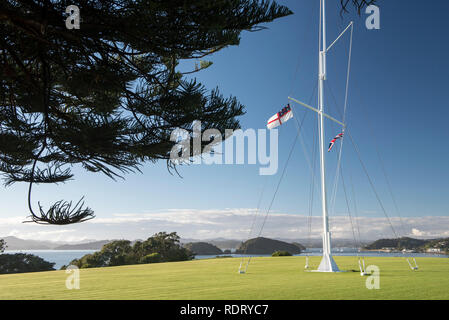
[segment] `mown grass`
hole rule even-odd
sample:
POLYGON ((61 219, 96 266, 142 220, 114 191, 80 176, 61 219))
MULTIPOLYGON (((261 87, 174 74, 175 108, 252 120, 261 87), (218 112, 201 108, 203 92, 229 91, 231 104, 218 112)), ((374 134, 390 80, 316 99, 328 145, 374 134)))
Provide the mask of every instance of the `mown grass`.
MULTIPOLYGON (((305 257, 273 257, 253 258, 247 273, 238 275, 239 258, 196 260, 192 261, 89 269, 80 269, 80 290, 68 290, 64 284, 68 275, 63 271, 57 271, 21 274, 0 275, 0 299, 156 299, 160 300, 177 299, 276 299, 288 300, 307 299, 449 299, 449 259, 441 258, 423 258, 417 259, 421 270, 412 272, 403 258, 367 258, 367 264, 379 266, 380 272, 380 289, 367 289, 365 285, 367 277, 361 277, 358 272, 348 272, 332 274, 304 272, 305 257)), ((355 257, 334 257, 337 263, 342 270, 357 270, 357 261, 355 257)), ((310 257, 310 264, 316 267, 319 263, 321 257, 310 257)))

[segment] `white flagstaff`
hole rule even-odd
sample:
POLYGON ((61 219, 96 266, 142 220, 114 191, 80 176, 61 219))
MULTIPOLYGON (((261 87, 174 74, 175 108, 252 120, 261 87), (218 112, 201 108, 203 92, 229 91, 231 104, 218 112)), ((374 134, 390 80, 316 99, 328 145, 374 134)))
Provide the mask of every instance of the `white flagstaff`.
MULTIPOLYGON (((324 140, 325 136, 324 129, 324 119, 326 118, 342 126, 343 129, 346 129, 345 120, 340 121, 325 113, 324 106, 324 84, 326 80, 326 55, 328 51, 343 35, 348 30, 353 27, 353 22, 350 23, 330 46, 326 48, 326 27, 325 0, 320 0, 320 39, 319 48, 318 97, 318 107, 315 108, 289 96, 288 99, 318 114, 319 141, 320 157, 321 192, 322 211, 323 221, 323 256, 320 264, 317 270, 312 270, 319 272, 340 272, 340 271, 332 256, 331 243, 331 234, 329 229, 327 196, 326 183, 325 156, 325 145, 324 140)), ((352 28, 351 30, 351 49, 352 47, 352 28)), ((305 266, 308 267, 308 261, 305 266)), ((349 74, 349 66, 348 68, 348 76, 349 74)))
POLYGON ((317 270, 313 271, 322 272, 338 272, 340 271, 332 256, 331 243, 331 234, 329 230, 326 182, 325 157, 325 150, 324 139, 325 135, 324 130, 324 118, 327 118, 339 124, 344 128, 346 127, 343 118, 343 122, 337 120, 324 112, 324 83, 326 80, 326 56, 327 52, 342 36, 348 29, 353 27, 352 21, 330 46, 326 48, 326 25, 325 4, 325 0, 320 0, 320 37, 319 50, 318 95, 318 108, 315 108, 293 98, 289 97, 288 99, 310 110, 315 111, 318 115, 319 138, 320 160, 321 190, 322 213, 323 219, 323 256, 320 264, 317 270))
POLYGON ((323 218, 323 256, 320 265, 316 271, 321 272, 338 272, 339 269, 332 256, 331 245, 331 235, 329 229, 327 201, 326 185, 325 162, 324 137, 324 82, 326 79, 326 53, 327 49, 326 44, 326 33, 325 0, 321 0, 321 10, 320 14, 322 23, 321 27, 322 47, 319 51, 319 82, 318 86, 319 90, 318 100, 319 108, 318 116, 319 126, 319 141, 320 155, 321 189, 322 210, 323 218))

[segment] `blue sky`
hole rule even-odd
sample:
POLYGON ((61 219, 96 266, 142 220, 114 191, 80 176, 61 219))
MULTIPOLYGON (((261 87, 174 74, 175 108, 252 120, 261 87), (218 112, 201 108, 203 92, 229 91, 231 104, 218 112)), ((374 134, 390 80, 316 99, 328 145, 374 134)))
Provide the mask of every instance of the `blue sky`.
MULTIPOLYGON (((365 24, 366 14, 359 17, 353 12, 340 16, 337 1, 328 1, 328 42, 332 42, 350 21, 354 20, 354 39, 348 110, 348 124, 354 139, 360 147, 363 159, 390 216, 397 216, 393 206, 377 156, 376 147, 380 152, 402 216, 415 221, 415 235, 424 235, 418 220, 426 216, 438 226, 441 217, 447 217, 449 212, 449 173, 447 169, 449 129, 447 122, 449 116, 448 55, 449 49, 447 17, 449 13, 449 1, 433 1, 431 5, 416 1, 396 1, 381 1, 381 30, 367 30, 365 24)), ((103 176, 89 173, 75 168, 75 180, 59 186, 36 186, 33 193, 33 202, 40 200, 44 208, 58 199, 76 200, 85 194, 86 203, 95 211, 98 219, 110 219, 121 216, 167 212, 172 216, 187 209, 204 213, 208 210, 225 211, 231 208, 255 209, 263 184, 268 183, 262 208, 268 205, 296 133, 295 123, 292 119, 279 130, 279 171, 277 175, 266 177, 258 175, 259 165, 198 165, 180 168, 181 178, 169 174, 164 162, 143 166, 143 174, 127 175, 126 180, 115 182, 103 176)), ((317 75, 318 25, 319 1, 282 0, 278 2, 291 8, 295 14, 268 24, 268 29, 254 33, 243 32, 240 46, 223 49, 210 58, 214 63, 210 68, 197 74, 197 79, 211 89, 218 87, 225 96, 234 95, 246 106, 246 115, 241 118, 242 128, 265 128, 266 120, 286 104, 288 95, 307 102, 315 87, 317 75)), ((25 227, 17 222, 28 214, 26 206, 26 185, 17 184, 8 188, 2 188, 0 195, 0 235, 15 235, 25 237, 41 232, 41 238, 53 239, 54 234, 63 235, 65 230, 78 235, 70 239, 120 237, 135 238, 154 230, 140 231, 125 226, 122 234, 119 226, 108 231, 107 223, 88 227, 25 227)), ((303 152, 298 143, 273 207, 273 212, 302 216, 308 213, 310 174, 303 152)), ((384 217, 357 159, 349 140, 346 139, 343 163, 347 184, 352 179, 355 187, 359 215, 365 218, 379 219, 384 217)), ((328 54, 328 83, 341 110, 343 103, 349 38, 347 33, 328 54)), ((304 134, 305 142, 311 145, 315 115, 308 112, 304 134)), ((334 217, 345 216, 347 212, 340 187, 334 217)), ((326 121, 326 141, 331 140, 340 130, 326 121)), ((199 231, 209 229, 192 225, 185 235, 201 238, 199 231)), ((338 117, 327 87, 326 106, 331 114, 338 117)), ((337 151, 328 155, 329 169, 334 167, 337 151)), ((300 118, 305 114, 303 110, 295 107, 295 116, 300 118)), ((157 227, 175 228, 180 225, 165 224, 157 227)), ((314 215, 319 216, 319 206, 316 202, 314 215)), ((237 237, 232 231, 234 227, 224 236, 237 237)), ((329 186, 332 181, 329 170, 329 186)))

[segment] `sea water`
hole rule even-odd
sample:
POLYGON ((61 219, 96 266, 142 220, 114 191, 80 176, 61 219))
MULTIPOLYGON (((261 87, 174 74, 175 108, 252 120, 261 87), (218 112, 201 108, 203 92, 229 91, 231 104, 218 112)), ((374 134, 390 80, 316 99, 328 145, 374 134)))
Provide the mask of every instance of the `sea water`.
MULTIPOLYGON (((54 268, 59 269, 64 265, 68 265, 72 260, 80 258, 87 254, 95 252, 97 250, 7 250, 3 253, 15 254, 13 253, 24 253, 36 255, 49 262, 54 262, 55 264, 54 268)), ((423 253, 408 253, 394 252, 368 251, 358 252, 358 250, 354 248, 334 248, 332 254, 335 256, 358 256, 356 255, 367 257, 436 257, 447 258, 448 256, 443 254, 423 253)), ((296 256, 303 256, 307 255, 312 256, 322 256, 322 251, 318 248, 311 248, 296 256)), ((232 253, 228 254, 218 255, 224 257, 230 256, 233 257, 268 257, 272 255, 265 254, 267 255, 237 254, 232 253)), ((207 259, 216 258, 217 255, 197 255, 194 259, 207 259)))
POLYGON ((19 253, 32 254, 37 256, 49 262, 55 263, 54 268, 58 270, 64 265, 68 265, 72 260, 80 258, 87 254, 95 252, 95 250, 5 250, 4 254, 12 254, 19 253))

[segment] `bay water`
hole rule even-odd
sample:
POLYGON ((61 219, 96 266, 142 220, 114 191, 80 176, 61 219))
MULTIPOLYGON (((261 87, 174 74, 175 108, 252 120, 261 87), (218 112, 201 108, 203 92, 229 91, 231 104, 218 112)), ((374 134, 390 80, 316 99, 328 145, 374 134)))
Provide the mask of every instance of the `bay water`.
MULTIPOLYGON (((55 263, 54 269, 59 269, 64 265, 68 265, 72 260, 81 258, 83 256, 94 252, 97 250, 7 250, 3 253, 15 254, 13 253, 26 253, 38 256, 47 261, 55 263)), ((380 257, 437 257, 446 258, 449 256, 442 254, 418 253, 385 252, 377 251, 368 251, 358 252, 358 250, 354 248, 334 248, 333 253, 334 256, 351 256, 380 257)), ((322 253, 320 248, 310 248, 297 256, 303 256, 307 255, 312 256, 320 256, 322 253)), ((223 254, 222 257, 228 256, 237 257, 250 257, 248 256, 256 257, 258 256, 263 257, 267 257, 272 255, 251 255, 247 254, 245 255, 232 253, 230 254, 223 254)), ((197 255, 194 259, 205 259, 216 258, 218 255, 197 255)))

